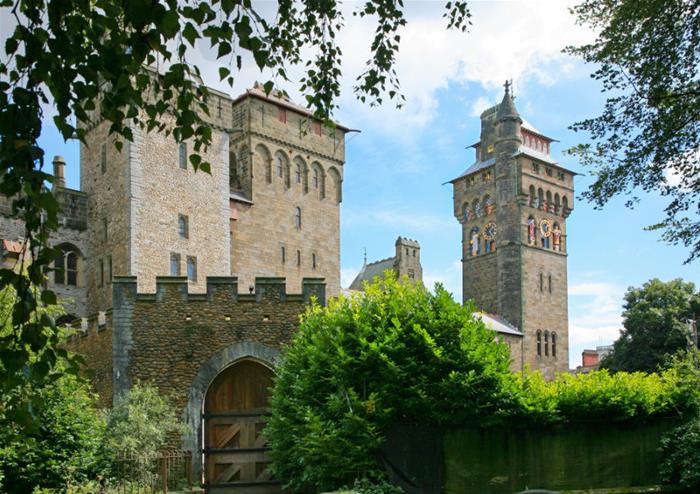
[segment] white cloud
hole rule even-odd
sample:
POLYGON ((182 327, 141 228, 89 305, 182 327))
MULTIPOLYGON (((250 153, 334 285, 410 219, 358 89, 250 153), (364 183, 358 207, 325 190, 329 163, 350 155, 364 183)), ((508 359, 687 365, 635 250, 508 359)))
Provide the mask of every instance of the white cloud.
POLYGON ((391 228, 406 235, 412 236, 414 232, 426 233, 442 231, 454 227, 452 218, 447 216, 410 210, 398 209, 387 206, 378 205, 369 211, 365 210, 354 209, 344 212, 343 219, 344 226, 352 228, 353 226, 364 227, 370 226, 391 228))
MULTIPOLYGON (((478 83, 495 95, 500 93, 504 80, 512 78, 519 94, 525 91, 529 80, 548 85, 555 84, 561 77, 570 77, 574 70, 574 60, 560 51, 566 46, 580 44, 591 40, 593 36, 589 30, 577 25, 567 9, 573 2, 555 0, 543 1, 471 3, 474 24, 469 33, 447 31, 441 13, 434 3, 408 3, 406 8, 408 24, 401 32, 401 41, 396 67, 402 90, 407 99, 404 109, 399 114, 391 104, 376 108, 353 104, 351 88, 355 76, 360 73, 369 55, 369 44, 372 37, 372 26, 366 20, 350 19, 340 39, 345 55, 343 68, 345 76, 341 101, 343 120, 362 122, 364 127, 369 123, 388 133, 408 138, 411 130, 420 129, 432 120, 438 107, 437 93, 449 84, 478 83), (390 115, 394 117, 395 124, 390 127, 386 125, 390 115)), ((483 102, 477 100, 472 106, 473 113, 483 102)))
POLYGON ((482 96, 477 99, 472 105, 471 110, 471 116, 478 117, 480 116, 482 112, 491 107, 494 103, 491 102, 486 98, 482 96))
MULTIPOLYGON (((588 279, 583 281, 574 283, 569 287, 569 296, 574 298, 576 310, 571 313, 569 319, 569 330, 570 366, 575 367, 581 363, 581 351, 585 348, 594 348, 599 345, 610 344, 619 337, 619 331, 622 327, 622 304, 624 289, 617 284, 607 281, 592 281, 588 279)), ((605 277, 603 273, 597 273, 596 278, 605 277)))
POLYGON ((432 290, 436 282, 440 282, 448 292, 452 293, 455 299, 461 303, 462 283, 462 266, 460 261, 455 261, 446 268, 435 270, 429 267, 424 267, 423 272, 423 282, 426 287, 432 290))

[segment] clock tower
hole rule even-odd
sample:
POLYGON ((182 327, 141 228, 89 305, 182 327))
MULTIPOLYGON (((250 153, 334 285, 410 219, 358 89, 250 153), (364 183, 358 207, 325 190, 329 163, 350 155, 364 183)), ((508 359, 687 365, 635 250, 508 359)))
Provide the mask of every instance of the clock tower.
POLYGON ((503 102, 481 113, 481 132, 479 141, 472 145, 476 154, 474 163, 460 176, 452 180, 454 196, 454 214, 462 226, 463 301, 473 300, 478 310, 504 319, 521 334, 519 342, 508 341, 511 348, 520 347, 513 354, 513 369, 539 370, 547 377, 568 370, 568 310, 566 221, 573 208, 573 174, 550 157, 550 145, 555 141, 544 135, 519 115, 510 92, 510 85, 506 82, 503 102))

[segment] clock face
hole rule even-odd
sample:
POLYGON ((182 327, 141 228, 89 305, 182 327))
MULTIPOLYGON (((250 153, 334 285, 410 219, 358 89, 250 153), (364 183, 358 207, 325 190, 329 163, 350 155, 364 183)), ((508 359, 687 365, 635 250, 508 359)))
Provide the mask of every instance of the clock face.
POLYGON ((484 239, 491 241, 491 240, 495 240, 497 233, 497 228, 495 223, 491 222, 485 225, 484 230, 484 234, 483 232, 484 239))
POLYGON ((551 236, 552 230, 551 220, 547 219, 545 219, 540 222, 540 230, 541 234, 543 237, 547 237, 551 236))

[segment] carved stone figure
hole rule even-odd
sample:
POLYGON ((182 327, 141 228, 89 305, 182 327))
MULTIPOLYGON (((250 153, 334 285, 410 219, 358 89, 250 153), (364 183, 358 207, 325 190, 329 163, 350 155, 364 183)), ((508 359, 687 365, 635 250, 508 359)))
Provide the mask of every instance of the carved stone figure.
POLYGON ((470 252, 471 256, 477 256, 479 253, 479 233, 477 229, 473 229, 471 234, 470 245, 470 252))
POLYGON ((561 231, 558 225, 555 225, 552 232, 553 244, 553 249, 556 251, 561 251, 561 231))
POLYGON ((535 243, 535 235, 536 227, 534 218, 529 218, 528 221, 528 242, 531 244, 535 243))

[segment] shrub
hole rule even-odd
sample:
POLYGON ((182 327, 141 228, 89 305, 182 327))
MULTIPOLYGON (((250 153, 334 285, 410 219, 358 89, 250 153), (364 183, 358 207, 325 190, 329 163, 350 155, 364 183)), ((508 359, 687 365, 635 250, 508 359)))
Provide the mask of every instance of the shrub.
POLYGON ((662 438, 661 446, 664 459, 660 467, 661 475, 665 482, 678 485, 691 489, 700 489, 700 417, 695 417, 694 419, 674 429, 662 438))
POLYGON ((398 282, 392 275, 365 287, 364 295, 331 300, 326 308, 315 305, 306 312, 279 369, 271 399, 273 414, 265 431, 270 441, 274 473, 293 492, 314 492, 351 484, 357 478, 366 477, 369 483, 382 478, 375 456, 386 425, 397 422, 442 424, 489 423, 507 404, 505 389, 511 379, 508 348, 496 341, 494 335, 473 312, 472 307, 462 307, 438 284, 433 295, 421 286, 398 282))
POLYGON ((96 407, 95 400, 84 383, 69 375, 64 375, 52 384, 37 391, 42 403, 38 418, 39 428, 35 430, 19 429, 16 424, 6 421, 0 414, 0 475, 3 491, 9 494, 17 493, 26 494, 39 487, 64 491, 67 484, 92 478, 104 471, 106 464, 101 453, 100 444, 104 423, 96 407))
POLYGON ((155 387, 146 383, 136 383, 122 399, 118 400, 107 416, 104 446, 113 461, 113 476, 127 476, 116 480, 148 481, 153 472, 155 459, 164 448, 169 439, 179 438, 187 429, 178 416, 177 411, 168 398, 155 387), (128 463, 129 467, 127 473, 117 471, 119 462, 128 463))

